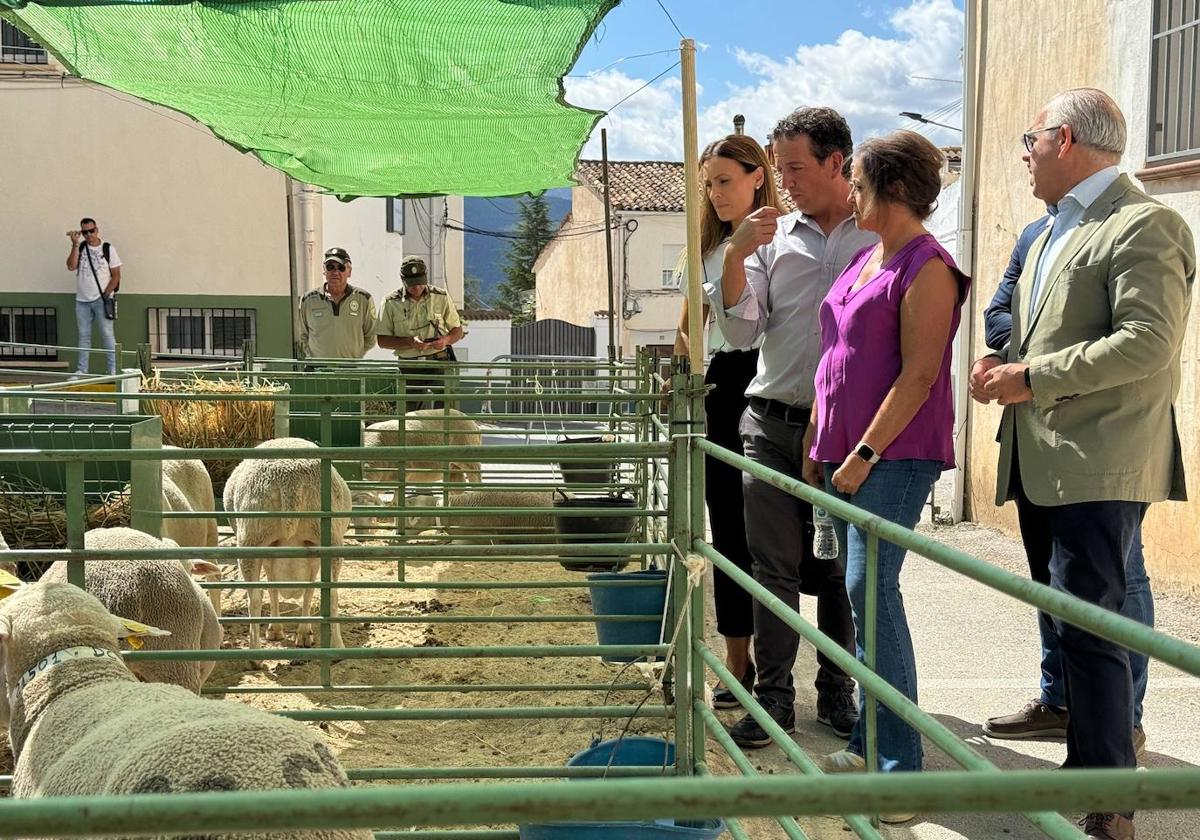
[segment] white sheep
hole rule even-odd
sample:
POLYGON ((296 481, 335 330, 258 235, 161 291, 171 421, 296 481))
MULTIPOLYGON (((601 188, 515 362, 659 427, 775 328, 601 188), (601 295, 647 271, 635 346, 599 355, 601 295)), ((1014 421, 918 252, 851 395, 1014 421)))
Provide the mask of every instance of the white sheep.
MULTIPOLYGON (((481 446, 482 440, 478 424, 457 409, 423 409, 405 414, 405 446, 481 446)), ((479 461, 451 461, 447 464, 435 461, 409 460, 406 464, 406 483, 421 483, 440 480, 447 482, 481 482, 481 467, 479 461)), ((399 420, 387 420, 368 425, 363 433, 363 447, 399 446, 399 420)), ((377 461, 364 461, 364 478, 373 481, 396 481, 398 462, 381 460, 377 461)))
MULTIPOLYGON (((238 518, 237 513, 262 512, 300 512, 321 510, 320 482, 321 464, 320 459, 249 459, 240 463, 232 472, 224 488, 224 509, 231 515, 239 547, 293 546, 309 547, 321 544, 321 523, 318 517, 288 517, 238 518)), ((264 571, 268 581, 313 581, 319 579, 321 563, 315 556, 294 558, 238 560, 241 576, 248 582, 257 582, 264 571)), ((311 616, 314 589, 306 587, 298 591, 269 589, 272 618, 279 617, 279 597, 300 598, 302 617, 311 616)), ((349 513, 352 508, 351 492, 344 479, 333 469, 332 476, 332 511, 349 513)), ((313 442, 297 438, 277 438, 260 443, 256 448, 317 448, 313 442)), ((347 516, 332 517, 332 545, 342 546, 351 519, 347 516)), ((294 644, 299 647, 313 646, 316 638, 312 624, 296 624, 294 644)), ((250 618, 260 618, 262 610, 262 589, 250 588, 248 592, 250 618)), ((258 622, 250 622, 249 636, 251 649, 260 647, 258 622)), ((343 647, 340 624, 334 622, 331 629, 331 646, 343 647)), ((267 634, 269 640, 283 639, 282 627, 272 623, 267 634)), ((337 581, 342 563, 341 557, 333 558, 332 579, 337 581)), ((332 616, 337 616, 337 589, 329 592, 332 616)))
MULTIPOLYGON (((215 650, 220 648, 223 632, 212 604, 192 578, 191 573, 205 574, 213 565, 206 561, 152 560, 109 560, 90 562, 85 565, 85 585, 112 613, 169 631, 171 636, 150 638, 144 643, 147 650, 215 650)), ((168 661, 137 661, 129 667, 142 681, 174 684, 198 693, 215 666, 213 661, 168 661)), ((158 549, 178 547, 170 539, 161 540, 131 528, 107 528, 88 531, 84 536, 84 548, 90 550, 158 549)), ((41 581, 63 583, 67 582, 67 561, 56 561, 42 576, 41 581)))
POLYGON ((506 489, 481 489, 449 493, 448 506, 454 509, 480 508, 485 507, 530 508, 528 513, 452 515, 442 517, 442 527, 455 538, 463 536, 485 536, 494 541, 505 539, 507 534, 517 535, 517 541, 528 542, 530 535, 554 532, 553 502, 556 496, 555 491, 539 489, 518 490, 506 489))
MULTIPOLYGON (((341 766, 319 734, 300 723, 229 701, 200 699, 180 687, 138 682, 117 653, 118 638, 130 633, 96 598, 68 584, 39 583, 23 587, 0 603, 0 720, 8 725, 16 758, 12 793, 19 798, 242 790, 347 788, 350 784, 341 766)), ((371 840, 371 831, 325 829, 237 835, 265 840, 371 840)))
MULTIPOLYGON (((174 459, 162 461, 162 512, 185 513, 215 511, 215 499, 211 478, 202 461, 197 459, 174 459)), ((218 530, 216 517, 190 518, 163 518, 161 529, 162 537, 173 540, 178 546, 214 547, 218 545, 218 530)), ((217 615, 221 615, 221 589, 210 589, 207 594, 217 615)), ((218 582, 222 579, 220 566, 214 563, 206 579, 218 582)), ((172 446, 164 446, 163 449, 179 449, 172 446)))

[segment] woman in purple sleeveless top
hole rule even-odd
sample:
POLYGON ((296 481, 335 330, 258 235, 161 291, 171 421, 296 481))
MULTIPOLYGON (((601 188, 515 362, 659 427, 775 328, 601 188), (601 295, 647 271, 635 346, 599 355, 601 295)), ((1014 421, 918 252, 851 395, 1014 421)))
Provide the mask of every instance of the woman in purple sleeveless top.
MULTIPOLYGON (((941 188, 942 153, 922 135, 901 131, 863 143, 853 157, 851 202, 858 228, 878 232, 882 242, 859 253, 832 286, 819 311, 823 354, 816 376, 817 400, 813 408, 811 466, 806 464, 806 478, 857 506, 908 528, 914 527, 939 472, 954 467, 954 418, 950 376, 951 348, 970 281, 922 224, 932 211, 941 188)), ((916 666, 898 580, 906 551, 880 540, 877 615, 877 672, 912 700, 917 701, 916 666)), ((922 766, 921 736, 880 703, 878 715, 880 770, 920 770, 922 766)), ((834 520, 846 565, 846 584, 856 623, 858 658, 863 660, 866 549, 867 533, 834 520)), ((865 716, 854 729, 847 748, 824 759, 826 771, 864 770, 865 716)), ((895 822, 912 818, 904 814, 885 816, 895 822)))

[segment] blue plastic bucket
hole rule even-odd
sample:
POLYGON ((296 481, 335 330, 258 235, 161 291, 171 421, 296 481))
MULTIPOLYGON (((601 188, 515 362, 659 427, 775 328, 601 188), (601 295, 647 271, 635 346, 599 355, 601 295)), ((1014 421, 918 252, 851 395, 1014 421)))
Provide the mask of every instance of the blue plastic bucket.
POLYGON ((567 763, 567 767, 596 767, 617 766, 672 767, 675 761, 675 745, 660 738, 645 736, 628 736, 621 738, 607 740, 575 754, 567 763))
POLYGON ((648 822, 557 823, 525 824, 519 826, 520 840, 716 840, 726 831, 723 821, 714 819, 681 821, 667 820, 648 822))
MULTIPOLYGON (((630 622, 598 621, 595 626, 599 645, 653 645, 659 642, 661 618, 665 608, 667 572, 663 570, 646 570, 626 573, 605 572, 588 575, 588 581, 610 581, 651 580, 661 584, 656 586, 604 587, 589 587, 594 615, 657 615, 656 620, 630 622)), ((602 659, 607 662, 631 662, 635 657, 606 656, 602 659)))
MULTIPOLYGON (((725 826, 722 820, 688 820, 661 819, 648 821, 584 822, 563 822, 519 825, 520 840, 714 840, 724 834, 725 826)), ((675 745, 658 738, 642 736, 628 736, 623 738, 608 740, 578 753, 568 761, 567 766, 603 767, 611 764, 615 766, 636 766, 659 767, 673 764, 675 759, 675 745)))

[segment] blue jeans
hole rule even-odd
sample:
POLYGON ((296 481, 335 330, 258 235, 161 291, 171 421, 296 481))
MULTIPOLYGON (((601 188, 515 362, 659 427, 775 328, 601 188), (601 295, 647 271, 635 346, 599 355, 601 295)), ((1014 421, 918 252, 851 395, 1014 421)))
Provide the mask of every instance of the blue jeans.
MULTIPOLYGON (((878 579, 876 611, 876 672, 913 702, 918 702, 916 662, 899 583, 906 550, 880 539, 878 551, 878 579)), ((919 520, 921 510, 942 467, 939 462, 926 460, 899 460, 876 462, 866 480, 855 494, 849 496, 833 489, 832 476, 838 465, 826 464, 826 491, 866 511, 907 528, 913 528, 919 520)), ((835 516, 834 521, 841 552, 846 560, 846 583, 856 630, 856 653, 860 662, 865 660, 865 601, 868 533, 857 527, 850 528, 835 516)), ((879 769, 886 772, 921 770, 923 753, 920 734, 881 703, 877 714, 879 769)), ((863 715, 852 731, 847 750, 865 757, 865 707, 863 715)))
POLYGON ((88 302, 76 300, 75 305, 78 333, 78 353, 76 373, 85 374, 89 372, 89 359, 92 340, 92 322, 98 323, 102 346, 109 351, 106 355, 107 363, 107 373, 112 376, 116 373, 114 321, 106 319, 102 299, 98 299, 88 302))

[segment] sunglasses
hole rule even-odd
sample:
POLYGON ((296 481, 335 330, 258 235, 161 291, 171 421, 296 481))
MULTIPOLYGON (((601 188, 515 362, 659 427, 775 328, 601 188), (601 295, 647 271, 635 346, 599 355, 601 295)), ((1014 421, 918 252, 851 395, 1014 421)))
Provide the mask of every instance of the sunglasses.
POLYGON ((346 270, 346 266, 342 264, 334 262, 328 262, 324 264, 325 271, 336 272, 341 272, 346 270))
POLYGON ((98 229, 96 227, 91 229, 81 229, 80 232, 84 235, 90 235, 96 233, 98 229))
POLYGON ((1027 152, 1032 152, 1036 139, 1037 134, 1046 132, 1055 131, 1063 127, 1063 123, 1052 127, 1048 127, 1027 132, 1022 135, 1022 141, 1027 152))

